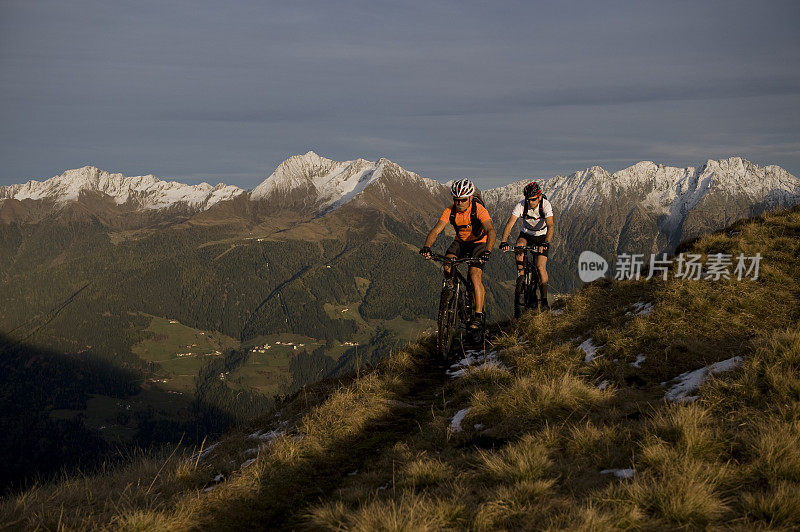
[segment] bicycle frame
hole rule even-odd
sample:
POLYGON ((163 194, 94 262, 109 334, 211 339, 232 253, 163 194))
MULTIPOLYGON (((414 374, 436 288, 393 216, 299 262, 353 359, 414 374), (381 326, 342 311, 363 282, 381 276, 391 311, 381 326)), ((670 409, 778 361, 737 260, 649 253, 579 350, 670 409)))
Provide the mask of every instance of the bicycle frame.
POLYGON ((455 259, 446 256, 431 254, 432 260, 450 265, 452 286, 445 278, 440 297, 440 306, 438 319, 437 346, 437 351, 442 358, 447 358, 449 354, 455 334, 459 328, 465 327, 472 317, 473 309, 473 289, 469 280, 458 270, 458 265, 465 263, 470 265, 483 263, 479 259, 469 258, 455 259))
POLYGON ((533 309, 537 308, 539 299, 537 295, 537 291, 540 283, 540 278, 535 258, 543 254, 541 251, 541 246, 515 246, 512 250, 516 253, 523 253, 523 281, 521 290, 519 286, 515 290, 515 298, 514 302, 515 310, 515 318, 520 317, 523 309, 533 309))

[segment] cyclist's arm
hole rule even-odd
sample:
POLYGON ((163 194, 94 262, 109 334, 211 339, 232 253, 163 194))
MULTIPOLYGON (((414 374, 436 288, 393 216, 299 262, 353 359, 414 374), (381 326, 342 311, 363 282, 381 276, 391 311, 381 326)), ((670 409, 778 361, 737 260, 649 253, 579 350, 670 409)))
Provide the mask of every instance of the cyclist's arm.
POLYGON ((425 243, 425 246, 430 247, 432 246, 439 234, 440 234, 447 224, 448 223, 442 220, 439 220, 435 226, 431 230, 427 236, 425 243))
POLYGON ((502 239, 501 237, 501 242, 507 242, 507 239, 510 233, 517 221, 518 217, 512 214, 509 218, 503 230, 502 239))
POLYGON ((554 234, 554 224, 553 217, 551 216, 546 218, 545 217, 545 221, 547 226, 547 231, 545 239, 548 243, 552 241, 554 234))
POLYGON ((496 232, 490 219, 482 221, 483 228, 487 234, 487 250, 491 251, 493 249, 496 239, 496 232))

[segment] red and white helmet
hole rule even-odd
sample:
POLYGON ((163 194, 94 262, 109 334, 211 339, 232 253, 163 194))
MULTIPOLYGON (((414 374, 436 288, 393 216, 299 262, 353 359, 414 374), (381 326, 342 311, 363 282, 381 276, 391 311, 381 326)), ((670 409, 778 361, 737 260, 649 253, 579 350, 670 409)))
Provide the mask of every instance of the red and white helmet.
POLYGON ((463 198, 472 196, 475 192, 475 187, 473 183, 468 179, 462 179, 454 182, 451 186, 451 193, 454 198, 463 198))
POLYGON ((538 197, 542 195, 542 191, 537 182, 533 181, 527 184, 524 188, 524 195, 526 199, 538 197))

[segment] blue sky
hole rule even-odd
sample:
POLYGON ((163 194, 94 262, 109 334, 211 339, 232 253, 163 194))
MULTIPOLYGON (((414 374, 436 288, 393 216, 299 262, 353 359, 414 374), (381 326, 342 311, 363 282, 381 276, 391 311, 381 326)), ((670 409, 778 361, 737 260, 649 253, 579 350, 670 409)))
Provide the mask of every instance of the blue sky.
POLYGON ((198 1, 0 1, 0 185, 42 179, 88 164, 130 175, 150 174, 191 183, 220 181, 252 189, 286 157, 311 150, 337 160, 386 157, 419 174, 441 180, 470 175, 484 188, 531 176, 566 174, 596 164, 613 171, 645 159, 676 166, 703 164, 706 159, 740 155, 759 164, 778 164, 800 176, 800 1, 686 1, 572 2, 370 1, 214 2, 198 1))

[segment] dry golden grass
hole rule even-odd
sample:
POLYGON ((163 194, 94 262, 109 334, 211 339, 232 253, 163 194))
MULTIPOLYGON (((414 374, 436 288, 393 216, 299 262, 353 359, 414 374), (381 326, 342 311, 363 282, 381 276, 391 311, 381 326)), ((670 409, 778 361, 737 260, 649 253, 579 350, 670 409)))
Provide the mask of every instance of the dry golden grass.
POLYGON ((757 424, 751 435, 753 453, 755 457, 753 466, 756 474, 765 479, 776 479, 800 482, 800 420, 786 421, 772 416, 757 424))
POLYGON ((714 419, 709 411, 697 403, 686 405, 669 405, 655 412, 651 419, 650 433, 656 436, 658 440, 670 443, 670 448, 690 457, 713 460, 721 454, 725 447, 723 438, 714 425, 714 419))
POLYGON ((565 447, 571 458, 588 460, 598 464, 603 457, 610 455, 610 446, 614 445, 618 435, 621 431, 620 427, 613 424, 599 426, 588 419, 583 423, 576 424, 570 427, 566 436, 565 447))
POLYGON ((452 478, 454 472, 451 466, 438 459, 433 459, 426 456, 420 456, 403 467, 401 479, 401 485, 416 488, 420 488, 440 484, 452 478))
POLYGON ((472 394, 470 417, 489 427, 498 435, 507 435, 518 434, 526 429, 533 428, 550 418, 578 412, 591 406, 599 406, 606 397, 605 393, 576 376, 568 373, 550 378, 540 378, 529 376, 518 376, 510 384, 497 386, 492 390, 478 390, 472 394))
POLYGON ((496 386, 508 384, 513 378, 511 372, 504 368, 494 365, 486 365, 475 368, 467 368, 464 377, 458 382, 459 386, 464 387, 470 386, 475 387, 496 386))
POLYGON ((747 516, 755 521, 763 522, 770 527, 783 528, 795 528, 800 527, 800 502, 798 502, 798 493, 800 493, 800 483, 796 483, 784 481, 778 481, 774 485, 764 492, 743 494, 741 498, 744 511, 747 516))
POLYGON ((646 473, 620 489, 620 495, 634 504, 644 512, 671 522, 688 525, 703 525, 723 517, 729 509, 728 504, 720 491, 719 486, 726 473, 723 467, 715 467, 700 461, 674 455, 672 462, 668 464, 662 464, 661 471, 646 473))
POLYGON ((480 451, 480 470, 488 476, 493 481, 507 484, 541 479, 553 463, 549 456, 550 451, 544 442, 528 433, 519 441, 507 446, 499 452, 480 451))
POLYGON ((392 500, 375 499, 355 509, 349 508, 339 501, 315 507, 308 516, 308 521, 313 528, 329 530, 347 530, 369 532, 378 530, 382 531, 411 532, 437 531, 448 528, 457 528, 464 511, 462 505, 408 492, 404 492, 392 500))

